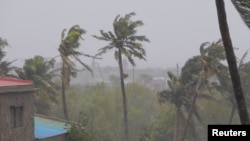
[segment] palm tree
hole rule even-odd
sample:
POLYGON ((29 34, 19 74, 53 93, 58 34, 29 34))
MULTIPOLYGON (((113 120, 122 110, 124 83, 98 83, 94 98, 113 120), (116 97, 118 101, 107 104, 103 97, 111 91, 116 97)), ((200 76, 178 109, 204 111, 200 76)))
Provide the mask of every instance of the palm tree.
POLYGON ((57 85, 53 81, 53 79, 57 76, 55 72, 57 70, 53 70, 54 64, 54 60, 46 60, 44 57, 40 56, 36 56, 33 58, 25 60, 24 66, 21 68, 15 68, 15 70, 19 78, 27 80, 32 80, 34 84, 38 89, 36 92, 35 97, 35 102, 36 112, 40 114, 44 114, 47 115, 50 107, 49 102, 57 102, 57 89, 56 91, 57 85))
POLYGON ((216 4, 219 26, 222 38, 225 50, 227 61, 232 82, 235 95, 236 103, 237 101, 238 110, 240 118, 242 124, 250 124, 249 116, 248 113, 247 109, 244 95, 242 90, 241 83, 241 82, 238 69, 236 59, 234 52, 232 43, 231 39, 227 22, 225 7, 224 2, 223 0, 215 0, 216 4))
MULTIPOLYGON (((176 109, 175 129, 174 130, 173 141, 177 141, 178 140, 179 126, 179 120, 180 118, 184 119, 185 117, 184 118, 183 107, 189 114, 191 110, 192 111, 198 120, 198 121, 202 123, 200 116, 197 110, 197 108, 194 102, 192 101, 193 93, 197 91, 198 88, 197 87, 194 89, 189 87, 191 86, 182 82, 181 79, 182 78, 179 78, 170 72, 168 72, 169 81, 168 79, 167 83, 168 82, 169 89, 167 90, 162 91, 158 93, 160 103, 168 101, 174 104, 176 109)), ((191 116, 189 116, 187 122, 190 123, 191 121, 191 116)), ((202 94, 201 97, 205 97, 206 96, 202 94)), ((187 131, 185 127, 184 129, 185 133, 187 131)), ((193 132, 195 132, 194 129, 193 132)))
POLYGON ((105 32, 101 29, 100 32, 101 36, 96 36, 94 35, 93 37, 99 40, 101 40, 109 42, 110 43, 106 46, 100 49, 97 55, 101 55, 105 53, 110 50, 114 49, 115 50, 114 54, 115 58, 118 62, 118 64, 120 72, 120 80, 122 96, 123 101, 124 123, 124 140, 127 141, 129 140, 128 131, 128 125, 127 106, 127 102, 124 83, 124 75, 123 68, 122 55, 125 55, 129 61, 133 66, 135 66, 135 62, 133 58, 134 57, 141 59, 146 60, 145 57, 146 53, 141 42, 146 41, 144 42, 149 42, 149 38, 148 40, 145 36, 140 36, 136 35, 137 31, 136 28, 143 25, 143 22, 139 20, 135 21, 129 19, 136 14, 133 12, 131 13, 127 14, 123 17, 118 16, 114 19, 113 26, 114 33, 113 34, 110 30, 109 32, 105 32))
POLYGON ((83 53, 76 50, 77 49, 80 47, 80 42, 79 42, 82 38, 81 36, 87 32, 78 25, 73 25, 69 30, 66 36, 65 35, 66 29, 63 30, 61 36, 61 42, 58 49, 62 62, 61 74, 62 88, 62 95, 63 109, 65 120, 68 120, 68 115, 66 101, 65 92, 68 87, 69 87, 70 83, 70 78, 72 77, 76 77, 77 73, 78 70, 75 68, 76 64, 70 59, 72 58, 74 59, 81 64, 85 68, 92 73, 92 71, 89 66, 82 62, 79 56, 82 56, 91 57, 90 55, 86 54, 83 53))
POLYGON ((0 59, 1 61, 4 56, 5 56, 5 52, 3 50, 5 47, 9 45, 6 39, 4 39, 0 37, 0 59))
POLYGON ((201 90, 207 89, 211 94, 211 92, 208 81, 209 78, 219 72, 220 72, 224 65, 219 61, 221 61, 225 59, 225 57, 223 49, 223 45, 221 40, 212 43, 206 42, 202 43, 200 47, 200 55, 194 57, 188 60, 182 69, 182 71, 181 80, 183 84, 186 84, 186 87, 192 91, 189 92, 194 93, 188 118, 184 129, 183 135, 181 140, 184 141, 191 118, 194 111, 195 106, 198 96, 202 96, 203 98, 207 98, 211 99, 212 97, 208 95, 202 93, 201 90))
POLYGON ((187 105, 185 104, 190 103, 185 91, 184 86, 179 80, 179 79, 170 72, 168 72, 168 76, 170 80, 167 81, 170 89, 169 90, 165 90, 158 93, 159 98, 159 102, 161 103, 167 101, 169 101, 175 105, 176 111, 175 126, 173 138, 173 141, 177 141, 178 140, 179 124, 179 119, 182 114, 181 111, 182 106, 187 105))
POLYGON ((10 62, 6 61, 3 61, 3 59, 6 55, 6 51, 5 53, 4 49, 6 46, 10 46, 9 45, 6 39, 4 39, 0 37, 0 76, 3 77, 10 76, 14 76, 10 74, 11 70, 13 70, 13 67, 9 66, 16 60, 10 62))

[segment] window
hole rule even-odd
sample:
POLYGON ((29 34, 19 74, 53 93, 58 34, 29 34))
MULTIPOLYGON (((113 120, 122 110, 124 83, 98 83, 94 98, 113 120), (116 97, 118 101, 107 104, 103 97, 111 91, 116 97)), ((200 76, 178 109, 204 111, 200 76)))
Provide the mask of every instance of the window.
POLYGON ((22 127, 23 125, 23 106, 19 106, 15 107, 16 106, 12 106, 10 107, 11 117, 11 124, 12 128, 22 127))

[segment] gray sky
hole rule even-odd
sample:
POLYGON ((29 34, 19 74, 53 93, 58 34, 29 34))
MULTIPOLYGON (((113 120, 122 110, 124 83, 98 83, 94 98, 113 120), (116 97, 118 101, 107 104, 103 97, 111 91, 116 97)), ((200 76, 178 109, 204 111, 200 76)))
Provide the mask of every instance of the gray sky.
MULTIPOLYGON (((6 58, 10 61, 14 59, 19 59, 17 63, 22 64, 24 60, 39 55, 46 57, 51 57, 59 55, 57 49, 60 42, 61 31, 65 28, 69 29, 73 25, 78 24, 88 32, 83 36, 85 40, 82 42, 80 50, 88 54, 94 55, 99 48, 108 43, 94 39, 91 35, 99 35, 99 29, 106 31, 112 30, 112 23, 117 14, 123 15, 127 13, 134 12, 137 14, 132 19, 137 20, 141 20, 146 24, 142 27, 138 28, 138 34, 145 35, 149 38, 151 42, 143 44, 147 52, 147 62, 140 60, 136 60, 137 67, 153 67, 168 68, 175 67, 177 63, 182 67, 188 58, 198 54, 200 44, 207 41, 212 42, 217 41, 220 37, 215 5, 215 0, 185 0, 181 1, 159 0, 156 1, 148 0, 73 0, 0 0, 0 36, 8 40, 11 47, 6 50, 8 54, 6 58)), ((235 51, 237 57, 241 57, 243 53, 250 48, 250 31, 243 23, 239 15, 229 0, 225 0, 228 20, 233 45, 240 49, 235 51)), ((97 61, 102 66, 110 65, 115 67, 117 64, 113 58, 113 52, 104 55, 102 60, 97 61)), ((87 64, 91 64, 91 59, 82 58, 87 64)))

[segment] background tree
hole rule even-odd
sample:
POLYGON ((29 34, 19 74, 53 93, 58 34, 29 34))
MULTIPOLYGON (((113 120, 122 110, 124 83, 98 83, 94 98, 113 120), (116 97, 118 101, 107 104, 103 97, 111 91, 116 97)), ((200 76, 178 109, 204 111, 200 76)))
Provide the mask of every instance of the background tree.
POLYGON ((75 59, 78 62, 85 68, 92 73, 92 72, 88 65, 87 66, 84 62, 83 63, 79 57, 81 56, 92 57, 89 55, 85 54, 78 51, 77 50, 80 46, 80 39, 82 39, 82 37, 81 36, 87 32, 78 25, 73 25, 69 30, 66 36, 65 35, 66 30, 65 28, 62 32, 61 38, 61 42, 59 46, 58 51, 59 51, 62 63, 61 73, 62 89, 62 97, 63 107, 64 117, 67 121, 68 119, 68 115, 66 101, 65 94, 65 90, 69 87, 70 83, 70 78, 72 77, 76 77, 77 73, 76 65, 72 60, 71 58, 75 59))
POLYGON ((136 14, 133 12, 128 14, 127 14, 123 17, 118 16, 114 19, 113 26, 114 34, 110 31, 105 33, 102 29, 100 32, 101 36, 92 36, 97 39, 109 42, 110 43, 106 46, 100 49, 97 55, 101 55, 105 53, 110 50, 114 49, 115 51, 114 55, 116 60, 118 61, 119 69, 120 71, 121 89, 123 100, 124 122, 124 140, 127 141, 129 140, 128 129, 127 101, 124 83, 124 73, 123 68, 122 55, 126 55, 125 56, 133 66, 135 66, 135 62, 133 58, 134 57, 145 60, 146 51, 144 50, 143 45, 139 42, 149 42, 149 38, 148 40, 145 36, 140 36, 136 35, 137 31, 136 28, 143 25, 143 22, 139 20, 133 22, 130 18, 136 14))
POLYGON ((11 62, 3 60, 6 55, 6 52, 4 50, 5 47, 9 46, 9 45, 6 39, 4 39, 0 37, 0 76, 3 77, 10 76, 14 76, 11 73, 11 71, 15 68, 10 66, 14 61, 11 61, 11 62))
POLYGON ((242 124, 250 124, 249 115, 247 110, 245 98, 242 90, 240 77, 239 74, 237 66, 236 58, 234 52, 231 39, 227 22, 225 7, 224 2, 223 0, 215 0, 216 4, 218 18, 219 26, 223 42, 226 54, 227 61, 231 78, 233 85, 233 87, 238 108, 240 119, 242 124))
POLYGON ((165 100, 169 101, 175 105, 176 111, 175 127, 174 130, 173 141, 177 141, 178 140, 179 124, 179 120, 181 115, 183 119, 184 114, 183 114, 181 109, 182 107, 183 106, 189 103, 189 98, 187 98, 187 96, 185 92, 184 85, 179 81, 177 77, 172 74, 173 73, 168 72, 168 76, 170 80, 168 80, 168 85, 170 89, 169 90, 165 90, 159 93, 158 92, 159 98, 159 102, 161 103, 167 101, 165 100))
POLYGON ((56 103, 58 102, 57 97, 57 89, 58 87, 54 81, 57 75, 55 70, 54 69, 54 60, 50 60, 48 61, 44 58, 41 56, 36 56, 33 58, 25 60, 25 62, 23 66, 23 68, 16 68, 15 70, 19 78, 27 80, 32 80, 36 88, 38 88, 38 89, 35 94, 35 103, 36 112, 40 114, 48 115, 49 114, 50 106, 52 102, 56 103))

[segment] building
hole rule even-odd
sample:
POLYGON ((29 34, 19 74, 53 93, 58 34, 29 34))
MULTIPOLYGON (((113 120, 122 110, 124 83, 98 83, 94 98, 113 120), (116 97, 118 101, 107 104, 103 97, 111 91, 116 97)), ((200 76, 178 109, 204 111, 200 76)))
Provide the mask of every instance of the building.
POLYGON ((40 115, 35 115, 33 106, 34 98, 35 87, 31 81, 6 78, 0 78, 0 137, 0 141, 60 141, 67 141, 67 136, 68 126, 66 126, 66 122, 58 119, 53 118, 40 115))
POLYGON ((67 139, 67 134, 68 130, 70 127, 69 123, 68 125, 64 120, 62 120, 55 118, 50 117, 36 114, 34 117, 35 136, 35 140, 38 141, 66 141, 67 139))

